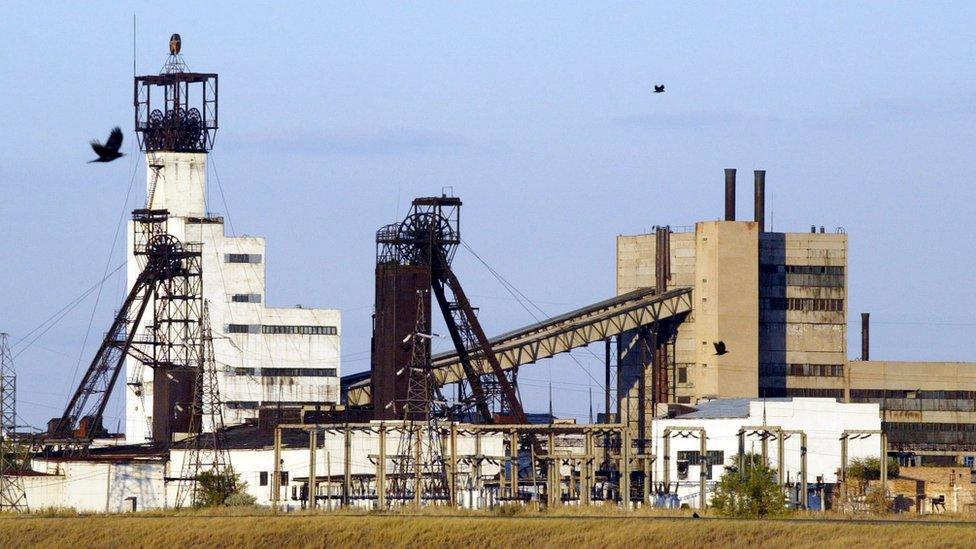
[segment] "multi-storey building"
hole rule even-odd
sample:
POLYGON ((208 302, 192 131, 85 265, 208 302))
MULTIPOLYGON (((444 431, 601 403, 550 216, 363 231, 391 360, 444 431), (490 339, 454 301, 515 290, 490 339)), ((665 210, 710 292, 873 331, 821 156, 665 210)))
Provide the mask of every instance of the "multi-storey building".
POLYGON ((847 344, 847 295, 848 238, 842 230, 811 226, 809 232, 766 232, 763 220, 765 172, 756 171, 756 217, 748 221, 735 220, 735 170, 726 170, 726 213, 724 221, 700 221, 690 228, 667 229, 667 239, 662 241, 659 232, 617 237, 617 293, 622 294, 638 288, 662 286, 661 290, 685 287, 694 288, 694 310, 678 323, 660 360, 665 368, 650 367, 654 354, 636 352, 636 332, 619 337, 618 409, 622 420, 638 425, 642 414, 651 415, 657 403, 691 404, 718 398, 753 397, 831 397, 848 402, 873 402, 880 403, 891 449, 909 457, 936 456, 971 463, 976 452, 976 363, 934 363, 849 360, 847 344), (663 399, 643 388, 666 382, 663 399), (665 245, 664 259, 656 248, 665 245), (660 279, 662 265, 668 277, 660 279))

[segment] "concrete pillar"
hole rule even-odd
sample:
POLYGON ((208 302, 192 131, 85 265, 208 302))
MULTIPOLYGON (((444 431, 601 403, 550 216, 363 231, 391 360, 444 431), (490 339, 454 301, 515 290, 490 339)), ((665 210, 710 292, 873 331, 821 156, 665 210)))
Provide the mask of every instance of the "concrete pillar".
POLYGON ((274 468, 272 482, 272 508, 277 510, 278 508, 280 497, 281 459, 281 441, 282 439, 280 426, 276 426, 274 434, 274 468))
POLYGON ((584 441, 584 457, 581 464, 581 475, 580 501, 581 505, 591 505, 591 496, 593 485, 591 476, 593 467, 594 454, 593 435, 592 430, 585 430, 584 441))
POLYGON ((309 496, 308 505, 308 509, 315 509, 317 504, 316 497, 317 490, 316 465, 317 429, 312 429, 309 433, 309 475, 308 492, 309 496))
POLYGON ((457 424, 452 422, 450 430, 450 453, 448 462, 449 478, 449 499, 451 507, 456 507, 458 503, 457 498, 457 424))
POLYGON ((888 484, 887 475, 888 471, 887 444, 887 434, 882 430, 880 434, 880 456, 879 460, 880 478, 880 483, 883 496, 887 497, 887 488, 888 484))
POLYGON ((807 476, 808 472, 807 467, 807 436, 805 432, 800 432, 801 442, 801 500, 802 506, 805 510, 808 509, 808 487, 807 476))
POLYGON ((342 495, 342 501, 343 505, 348 507, 350 504, 351 478, 351 436, 350 427, 346 424, 344 431, 344 477, 342 495))
POLYGON ((699 430, 700 442, 700 488, 699 509, 703 510, 706 509, 706 489, 707 471, 706 469, 709 465, 707 450, 707 441, 706 432, 703 428, 699 430))
POLYGON ((620 466, 621 475, 620 486, 621 498, 624 510, 631 510, 630 486, 631 464, 631 436, 629 428, 624 426, 621 437, 622 441, 621 450, 621 468, 620 466))
POLYGON ((377 506, 379 510, 385 510, 387 507, 386 494, 387 489, 386 482, 386 464, 387 460, 386 445, 386 439, 387 429, 384 423, 380 423, 378 434, 379 438, 378 443, 378 458, 376 475, 377 495, 377 506))
POLYGON ((777 433, 778 438, 777 443, 778 458, 779 462, 778 469, 778 480, 780 487, 785 486, 786 477, 785 454, 785 438, 781 429, 777 433))
POLYGON ((516 431, 513 429, 510 433, 510 461, 512 464, 510 468, 510 474, 511 490, 510 497, 514 498, 518 498, 519 494, 519 482, 518 478, 519 468, 518 456, 519 452, 518 435, 516 431))
POLYGON ((847 501, 847 487, 846 483, 847 477, 847 469, 848 461, 847 463, 848 447, 848 436, 845 432, 841 438, 841 474, 839 480, 841 484, 841 500, 845 505, 847 501))

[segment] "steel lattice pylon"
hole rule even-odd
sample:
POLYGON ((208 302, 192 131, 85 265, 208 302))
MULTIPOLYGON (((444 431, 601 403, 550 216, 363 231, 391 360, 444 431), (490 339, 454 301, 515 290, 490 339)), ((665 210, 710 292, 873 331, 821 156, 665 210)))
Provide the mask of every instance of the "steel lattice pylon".
POLYGON ((185 452, 175 507, 179 508, 196 503, 199 490, 198 476, 205 471, 219 475, 233 475, 233 469, 224 442, 224 424, 222 406, 218 383, 208 302, 204 302, 201 320, 201 336, 199 342, 199 363, 194 374, 194 397, 192 406, 190 423, 191 427, 199 426, 199 433, 190 440, 185 452))
POLYGON ((0 333, 0 511, 9 510, 27 511, 27 502, 21 475, 20 474, 27 462, 27 457, 15 438, 16 416, 16 379, 6 333, 0 333))
POLYGON ((395 471, 390 488, 390 501, 411 502, 419 506, 424 498, 434 501, 447 501, 450 497, 443 455, 443 440, 440 420, 445 414, 446 403, 433 376, 430 359, 430 325, 424 314, 424 299, 418 301, 417 322, 413 333, 409 340, 411 347, 411 359, 407 367, 408 383, 407 398, 403 407, 403 422, 397 454, 394 458, 395 471))

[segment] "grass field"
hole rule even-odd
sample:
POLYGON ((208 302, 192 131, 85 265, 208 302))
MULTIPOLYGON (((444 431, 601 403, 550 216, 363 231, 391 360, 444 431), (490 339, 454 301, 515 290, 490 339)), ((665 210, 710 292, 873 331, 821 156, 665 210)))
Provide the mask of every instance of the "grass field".
POLYGON ((216 547, 600 547, 705 547, 745 546, 764 547, 976 547, 976 524, 963 522, 897 521, 878 523, 844 520, 792 520, 742 521, 653 516, 541 515, 506 517, 483 515, 450 516, 436 514, 417 516, 393 515, 207 515, 193 514, 181 515, 144 514, 126 516, 0 517, 0 547, 216 547))

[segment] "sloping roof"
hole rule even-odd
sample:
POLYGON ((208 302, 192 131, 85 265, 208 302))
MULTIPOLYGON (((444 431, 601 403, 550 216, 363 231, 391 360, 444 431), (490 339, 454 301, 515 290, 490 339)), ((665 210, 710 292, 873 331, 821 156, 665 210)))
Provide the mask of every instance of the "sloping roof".
MULTIPOLYGON (((732 418, 745 418, 749 416, 750 410, 750 402, 759 401, 761 399, 751 398, 730 398, 728 399, 718 399, 701 403, 695 406, 696 410, 688 413, 676 416, 679 419, 709 419, 732 418)), ((771 402, 790 402, 793 398, 768 398, 764 401, 771 402)))

